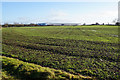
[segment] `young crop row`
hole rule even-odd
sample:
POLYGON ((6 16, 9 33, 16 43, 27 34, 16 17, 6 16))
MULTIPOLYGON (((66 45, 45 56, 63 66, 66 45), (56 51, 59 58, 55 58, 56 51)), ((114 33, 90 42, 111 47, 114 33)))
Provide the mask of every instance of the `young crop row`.
MULTIPOLYGON (((13 55, 12 56, 12 57, 16 57, 25 61, 31 62, 45 66, 60 69, 64 69, 62 70, 68 71, 75 74, 78 73, 80 73, 84 75, 95 76, 96 76, 101 79, 103 75, 102 76, 103 72, 105 74, 106 72, 106 76, 104 77, 103 78, 112 78, 117 79, 119 74, 119 73, 116 72, 119 71, 119 65, 117 65, 119 62, 118 53, 116 53, 116 50, 118 49, 114 49, 103 51, 105 50, 101 51, 99 48, 98 52, 97 49, 94 47, 96 50, 88 50, 90 49, 85 50, 85 48, 80 46, 81 47, 76 47, 73 45, 75 47, 72 47, 72 45, 73 43, 66 46, 51 45, 39 44, 24 42, 20 41, 18 42, 11 40, 8 41, 4 40, 3 41, 3 51, 7 53, 7 54, 2 53, 7 56, 13 55), (89 70, 88 71, 88 72, 83 70, 85 69, 89 70), (103 69, 102 72, 98 70, 103 69), (91 72, 89 72, 90 69, 91 72), (107 76, 110 75, 112 75, 111 76, 107 76), (113 77, 110 77, 112 76, 113 74, 113 77), (91 52, 95 52, 93 53, 91 52), (106 53, 107 51, 107 55, 106 53), (95 53, 96 52, 96 55, 95 53), (113 62, 110 62, 111 61, 113 62)), ((112 47, 116 47, 115 45, 112 47)), ((68 42, 67 40, 66 43, 68 42)))
MULTIPOLYGON (((27 34, 28 32, 25 33, 28 35, 23 35, 23 33, 19 33, 15 32, 17 29, 17 31, 20 29, 16 28, 15 31, 14 28, 9 30, 3 31, 3 55, 20 59, 21 60, 28 62, 30 62, 41 65, 41 66, 45 66, 57 69, 61 69, 71 73, 74 74, 81 74, 85 76, 89 76, 93 77, 94 76, 99 79, 113 79, 115 80, 120 79, 120 59, 119 48, 119 44, 114 42, 107 42, 83 40, 70 39, 56 38, 45 37, 37 36, 31 36, 27 34)), ((69 33, 71 36, 70 30, 75 32, 72 33, 76 35, 78 34, 78 35, 80 34, 73 30, 81 30, 83 29, 81 28, 65 28, 65 31, 64 28, 63 28, 65 35, 69 33), (69 32, 65 32, 66 29, 69 32)), ((48 28, 44 28, 44 30, 52 32, 53 31, 56 31, 55 33, 57 34, 57 31, 59 29, 55 28, 54 30, 52 28, 49 30, 48 28), (52 29, 52 31, 50 31, 51 29, 52 29)), ((108 29, 108 30, 106 34, 110 34, 110 32, 115 33, 113 32, 112 32, 112 28, 108 29)), ((105 29, 100 28, 103 33, 106 32, 107 28, 105 29)), ((83 28, 86 30, 94 30, 90 28, 89 28, 83 28)), ((84 33, 86 34, 86 35, 90 33, 88 32, 84 33)), ((40 31, 41 28, 37 30, 40 31)), ((96 30, 98 30, 98 28, 94 29, 96 30)), ((58 33, 61 33, 62 35, 62 31, 58 33)), ((37 35, 35 32, 33 33, 37 35)), ((112 36, 113 39, 112 40, 115 38, 113 37, 112 36)), ((32 34, 32 33, 33 32, 29 33, 32 34)), ((105 36, 106 35, 102 36, 105 37, 105 36)), ((94 34, 89 34, 92 35, 94 34)))
POLYGON ((75 75, 68 73, 64 71, 54 69, 46 67, 42 67, 42 66, 26 62, 21 61, 17 59, 7 57, 3 56, 2 57, 2 61, 3 71, 2 73, 8 74, 6 75, 3 74, 2 76, 2 80, 60 80, 58 79, 62 80, 60 79, 65 80, 71 79, 80 80, 89 79, 91 80, 92 78, 88 76, 86 76, 86 77, 79 74, 80 75, 75 75), (9 73, 9 77, 8 75, 9 73))
MULTIPOLYGON (((70 56, 88 57, 89 58, 101 58, 106 60, 115 61, 120 61, 118 55, 120 54, 118 54, 119 52, 117 48, 118 46, 118 44, 113 44, 115 45, 111 44, 101 43, 102 44, 95 42, 89 42, 85 41, 87 42, 83 41, 85 42, 79 41, 80 42, 73 40, 69 41, 67 40, 63 40, 62 39, 63 43, 59 42, 58 42, 59 44, 56 43, 57 40, 55 39, 51 40, 52 45, 51 43, 50 45, 50 42, 48 38, 48 41, 49 43, 43 44, 45 43, 40 44, 42 43, 27 42, 29 41, 25 42, 19 40, 19 42, 15 41, 16 40, 12 40, 6 41, 8 40, 3 40, 3 43, 7 45, 11 45, 18 46, 29 49, 41 50, 42 51, 47 51, 51 52, 55 54, 55 53, 59 54, 57 53, 70 56), (64 43, 64 45, 59 45, 60 43, 62 44, 64 43), (55 41, 55 44, 53 43, 52 42, 53 41, 55 41), (68 44, 70 45, 67 45, 68 44)), ((48 42, 46 41, 47 39, 44 41, 48 42)))

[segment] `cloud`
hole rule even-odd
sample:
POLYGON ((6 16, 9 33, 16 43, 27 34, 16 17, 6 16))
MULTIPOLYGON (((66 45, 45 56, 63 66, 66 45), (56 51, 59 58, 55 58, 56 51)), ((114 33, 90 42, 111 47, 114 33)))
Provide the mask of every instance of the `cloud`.
POLYGON ((117 10, 111 11, 113 10, 107 10, 105 11, 99 11, 95 12, 97 11, 93 12, 90 12, 82 14, 78 15, 80 14, 73 15, 73 20, 74 22, 87 23, 91 23, 89 24, 98 22, 101 23, 109 23, 107 22, 112 23, 115 18, 117 18, 118 14, 118 11, 117 10))
POLYGON ((117 18, 117 12, 116 10, 112 11, 113 10, 102 11, 94 12, 84 13, 84 12, 80 14, 81 13, 74 13, 74 14, 66 12, 67 11, 59 10, 51 10, 48 15, 41 17, 36 17, 32 18, 28 17, 23 17, 25 16, 17 18, 18 23, 37 23, 46 22, 50 23, 48 22, 53 23, 80 23, 84 24, 82 23, 87 23, 89 24, 98 22, 101 23, 112 23, 115 18, 117 18))
POLYGON ((88 17, 92 16, 90 17, 94 19, 94 21, 102 22, 101 23, 103 22, 106 23, 110 22, 108 23, 112 23, 112 22, 116 17, 117 19, 118 14, 117 10, 112 11, 114 10, 107 10, 105 11, 99 11, 99 12, 87 15, 88 17))
POLYGON ((117 10, 111 11, 112 10, 107 10, 109 11, 99 12, 101 13, 97 15, 100 15, 104 17, 112 17, 115 16, 113 17, 117 16, 118 12, 117 10))
POLYGON ((73 14, 65 12, 66 11, 58 10, 52 10, 49 14, 46 19, 46 21, 51 22, 61 22, 68 23, 66 22, 79 23, 93 23, 97 22, 102 23, 109 23, 107 22, 111 23, 116 17, 117 19, 117 10, 112 11, 112 10, 103 11, 91 12, 82 14, 78 13, 73 14))
POLYGON ((18 17, 17 19, 17 23, 39 23, 41 19, 39 18, 37 18, 33 17, 35 18, 27 17, 18 17))
POLYGON ((18 23, 29 23, 32 19, 30 17, 26 17, 22 16, 24 17, 18 17, 17 20, 18 23))
POLYGON ((48 21, 53 22, 64 22, 69 21, 68 18, 69 18, 69 14, 66 12, 59 10, 54 10, 50 11, 50 12, 48 16, 47 15, 48 21))
POLYGON ((73 21, 70 17, 70 16, 67 12, 60 10, 51 10, 48 15, 41 17, 33 17, 35 18, 27 17, 22 16, 24 17, 18 17, 17 19, 18 23, 35 23, 48 22, 56 23, 59 22, 57 23, 62 22, 73 22, 73 21))
POLYGON ((61 23, 59 22, 65 23, 69 23, 67 22, 71 23, 70 22, 72 23, 75 22, 79 22, 77 17, 76 17, 70 13, 66 12, 67 11, 57 10, 53 10, 51 11, 50 11, 48 16, 46 17, 46 21, 49 22, 54 22, 58 23, 56 22, 61 23), (77 18, 77 19, 76 20, 76 18, 77 18))

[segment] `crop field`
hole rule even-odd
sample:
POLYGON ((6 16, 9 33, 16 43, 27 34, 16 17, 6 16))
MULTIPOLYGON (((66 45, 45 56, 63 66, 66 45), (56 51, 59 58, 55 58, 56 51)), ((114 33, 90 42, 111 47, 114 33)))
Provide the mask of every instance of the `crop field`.
POLYGON ((98 80, 116 80, 120 79, 120 55, 118 39, 118 26, 108 26, 96 25, 94 26, 52 26, 26 27, 14 27, 2 28, 2 55, 8 57, 21 60, 25 62, 33 63, 39 65, 43 67, 47 67, 62 70, 67 72, 71 74, 78 75, 88 76, 98 80))

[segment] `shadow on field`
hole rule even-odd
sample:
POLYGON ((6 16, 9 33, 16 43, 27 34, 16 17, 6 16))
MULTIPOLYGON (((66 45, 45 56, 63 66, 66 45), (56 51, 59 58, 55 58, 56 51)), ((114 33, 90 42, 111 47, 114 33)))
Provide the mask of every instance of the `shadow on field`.
MULTIPOLYGON (((3 64, 3 70, 7 71, 7 73, 11 75, 12 76, 13 76, 18 79, 23 80, 48 80, 49 79, 48 75, 49 76, 52 74, 48 72, 39 72, 36 70, 27 71, 26 69, 21 69, 25 66, 22 64, 17 67, 19 68, 15 68, 15 65, 11 64, 8 64, 7 66, 3 64)), ((4 77, 2 80, 6 80, 4 77)))

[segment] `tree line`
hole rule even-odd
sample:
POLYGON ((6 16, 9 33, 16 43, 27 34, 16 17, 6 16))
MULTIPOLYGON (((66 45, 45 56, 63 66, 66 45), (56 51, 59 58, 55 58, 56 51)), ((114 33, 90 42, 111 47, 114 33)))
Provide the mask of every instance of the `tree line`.
POLYGON ((19 27, 32 26, 39 26, 36 24, 10 24, 6 23, 1 26, 3 27, 19 27))
MULTIPOLYGON (((34 24, 35 23, 25 24, 10 24, 6 23, 2 25, 0 25, 0 27, 20 27, 33 26, 44 26, 44 25, 34 24)), ((112 25, 110 24, 106 24, 102 23, 104 24, 94 23, 96 24, 89 24, 92 25, 112 25)), ((113 25, 120 26, 120 22, 117 22, 113 25)), ((52 25, 46 25, 47 26, 54 26, 52 25)), ((85 22, 83 25, 87 25, 85 22)), ((62 26, 62 25, 61 24, 61 26, 62 26)))

